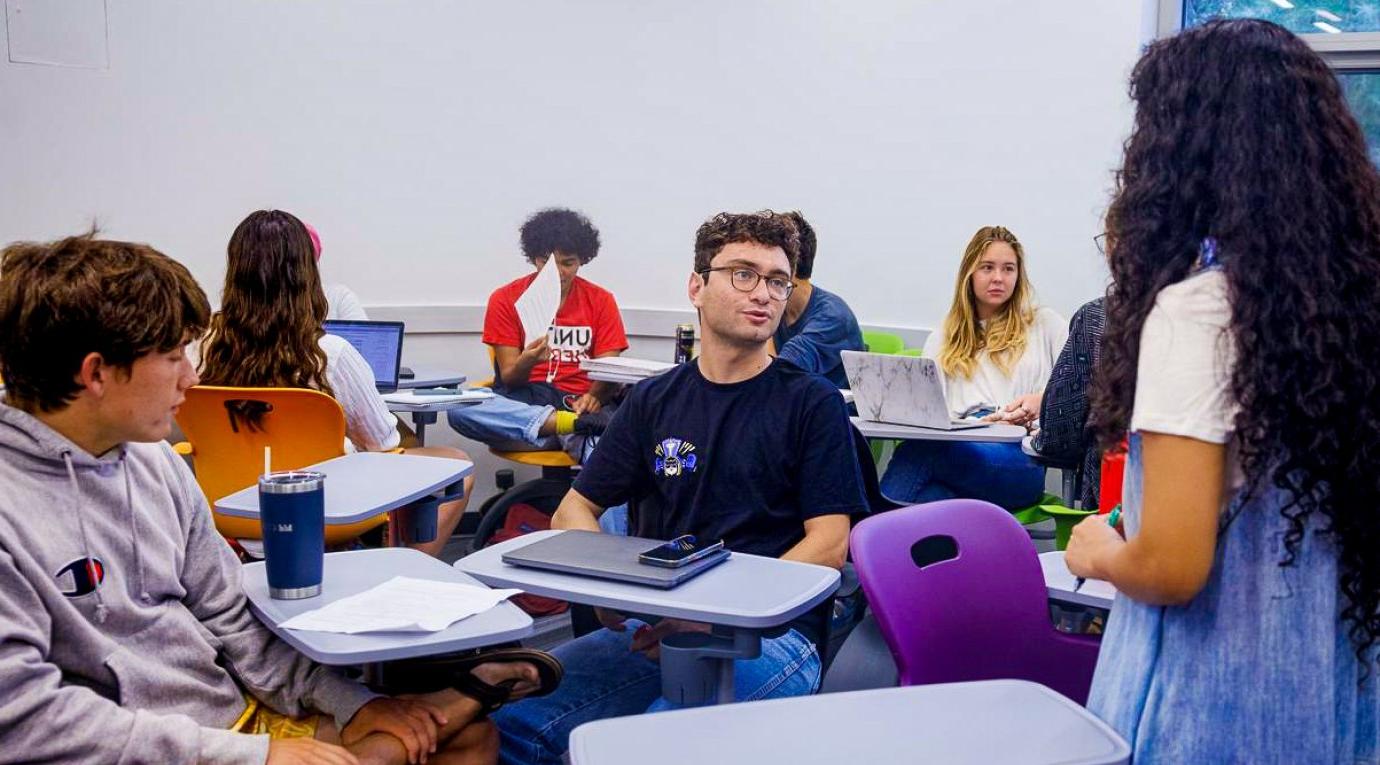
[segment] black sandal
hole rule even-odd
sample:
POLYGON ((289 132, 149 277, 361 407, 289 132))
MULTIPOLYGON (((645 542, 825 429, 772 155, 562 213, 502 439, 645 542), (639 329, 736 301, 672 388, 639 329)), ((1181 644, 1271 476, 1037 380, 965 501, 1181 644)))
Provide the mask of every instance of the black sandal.
POLYGON ((542 696, 552 693, 558 686, 563 675, 563 667, 558 659, 549 653, 540 650, 519 648, 506 648, 489 650, 458 657, 449 658, 432 668, 439 673, 450 674, 450 686, 477 701, 481 708, 477 719, 482 719, 500 708, 511 699, 513 687, 520 681, 515 679, 493 685, 483 681, 473 675, 471 670, 482 664, 492 662, 529 662, 538 669, 539 683, 538 688, 525 696, 542 696))

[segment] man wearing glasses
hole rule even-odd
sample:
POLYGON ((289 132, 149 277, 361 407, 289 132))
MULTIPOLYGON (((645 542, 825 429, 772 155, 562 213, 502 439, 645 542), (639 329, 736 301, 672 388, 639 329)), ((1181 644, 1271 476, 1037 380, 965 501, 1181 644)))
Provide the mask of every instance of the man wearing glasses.
MULTIPOLYGON (((865 502, 845 404, 828 380, 772 358, 767 349, 790 295, 799 242, 797 229, 785 216, 763 213, 717 215, 698 228, 688 294, 701 319, 701 354, 696 360, 636 386, 611 421, 602 441, 552 519, 554 528, 599 531, 598 517, 609 507, 632 502, 632 534, 662 540, 690 533, 702 540, 723 540, 727 549, 841 568, 846 558, 850 515, 864 511, 865 502)), ((586 721, 667 708, 660 696, 659 640, 675 632, 708 631, 710 626, 666 618, 653 625, 606 611, 599 613, 603 628, 556 649, 567 671, 556 694, 509 706, 495 716, 503 738, 502 757, 509 762, 556 763, 567 749, 569 732, 586 721)), ((817 649, 828 614, 811 612, 764 639, 760 658, 735 662, 735 691, 739 701, 809 694, 818 688, 821 667, 817 649)))

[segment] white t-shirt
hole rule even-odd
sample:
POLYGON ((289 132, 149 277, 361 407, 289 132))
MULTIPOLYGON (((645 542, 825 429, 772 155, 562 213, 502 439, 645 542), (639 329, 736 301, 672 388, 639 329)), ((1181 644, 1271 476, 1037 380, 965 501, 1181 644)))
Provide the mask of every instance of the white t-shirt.
POLYGON ((377 391, 372 370, 354 347, 338 336, 327 334, 320 338, 319 345, 327 357, 325 375, 336 399, 344 411, 349 445, 359 451, 383 451, 395 448, 400 444, 401 437, 397 427, 397 418, 387 408, 377 391))
POLYGON ((322 285, 328 304, 327 320, 337 320, 368 321, 368 316, 359 299, 355 293, 343 284, 334 283, 322 285))
MULTIPOLYGON (((1221 270, 1207 270, 1161 290, 1143 325, 1137 371, 1136 391, 1131 421, 1131 430, 1189 437, 1215 444, 1229 444, 1239 406, 1229 391, 1235 362, 1235 350, 1229 331, 1231 312, 1227 282, 1221 270)), ((1229 450, 1227 474, 1234 485, 1241 479, 1233 450, 1229 450)))
MULTIPOLYGON (((971 378, 952 377, 940 372, 945 384, 945 394, 953 417, 957 418, 977 408, 1000 409, 1021 395, 1042 392, 1052 372, 1053 366, 1067 339, 1068 333, 1067 321, 1052 309, 1042 307, 1036 310, 1034 321, 1028 329, 1026 347, 1020 359, 1012 366, 1010 374, 1004 373, 990 358, 985 350, 980 352, 971 378)), ((923 356, 939 362, 942 333, 937 331, 930 334, 923 347, 923 356)))

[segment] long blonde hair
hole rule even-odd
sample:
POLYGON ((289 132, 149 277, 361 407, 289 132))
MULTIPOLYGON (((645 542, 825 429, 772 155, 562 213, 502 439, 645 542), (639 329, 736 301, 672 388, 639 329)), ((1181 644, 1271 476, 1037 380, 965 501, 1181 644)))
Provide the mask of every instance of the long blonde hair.
POLYGON ((1025 350, 1029 327, 1034 323, 1033 292, 1026 274, 1023 247, 1012 232, 1002 226, 984 226, 976 232, 965 249, 958 273, 952 305, 944 323, 938 363, 946 375, 971 378, 975 370, 979 354, 985 352, 1002 372, 1008 374, 1025 350), (1017 256, 1017 281, 1011 296, 996 314, 989 319, 984 327, 978 317, 972 279, 987 248, 996 241, 1010 245, 1017 256))

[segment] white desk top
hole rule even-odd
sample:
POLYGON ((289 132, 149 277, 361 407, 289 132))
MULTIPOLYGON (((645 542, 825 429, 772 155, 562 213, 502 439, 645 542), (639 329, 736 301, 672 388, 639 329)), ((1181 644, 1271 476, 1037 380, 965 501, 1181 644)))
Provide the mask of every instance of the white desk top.
MULTIPOLYGON (((473 464, 469 461, 414 455, 365 452, 345 455, 303 469, 325 472, 325 524, 330 525, 352 524, 391 511, 422 498, 458 481, 473 472, 473 464)), ((257 484, 215 501, 215 511, 231 516, 257 518, 259 513, 257 484)))
POLYGON ((569 741, 572 765, 642 765, 650 759, 661 765, 760 765, 764 763, 862 763, 884 765, 997 763, 1025 765, 1110 765, 1129 762, 1130 748, 1111 728, 1072 701, 1036 683, 1013 680, 994 680, 838 693, 707 707, 594 721, 575 728, 569 741))
POLYGON ((840 580, 839 572, 826 567, 734 552, 726 562, 670 590, 509 565, 500 560, 503 553, 562 531, 550 530, 535 532, 483 549, 457 561, 454 566, 493 587, 518 587, 530 593, 631 612, 691 620, 732 627, 762 629, 783 624, 804 613, 833 593, 840 580))
POLYGON ((978 428, 950 431, 870 421, 854 415, 850 420, 866 438, 876 438, 902 440, 956 441, 979 442, 1000 442, 1019 443, 1027 434, 1026 428, 1018 426, 1005 424, 991 424, 978 428))
POLYGON ((404 364, 404 366, 411 366, 414 372, 414 378, 399 379, 398 385, 399 389, 461 386, 467 381, 467 376, 454 370, 423 365, 410 365, 404 364))
POLYGON ((374 633, 353 635, 280 629, 277 625, 291 617, 366 590, 399 575, 431 580, 476 584, 480 583, 431 556, 409 548, 381 548, 325 554, 322 595, 300 600, 276 600, 269 597, 263 562, 244 565, 244 588, 254 614, 278 636, 316 662, 331 665, 360 664, 453 652, 522 638, 532 633, 532 618, 509 602, 462 620, 437 633, 374 633))
POLYGON ((1077 592, 1072 591, 1077 580, 1069 571, 1065 564, 1063 551, 1051 551, 1039 555, 1042 571, 1047 587, 1048 595, 1051 600, 1106 609, 1111 609, 1117 591, 1111 583, 1095 579, 1087 579, 1084 584, 1077 592))

